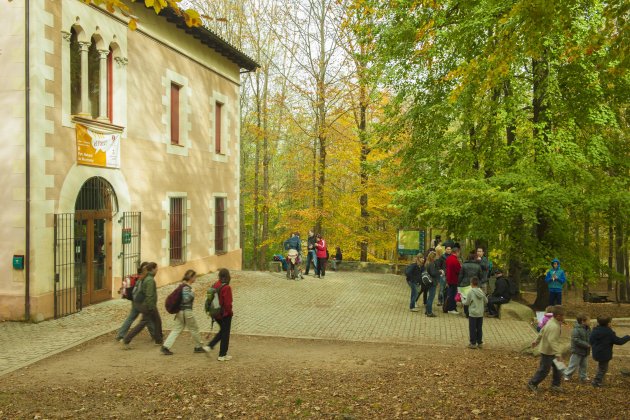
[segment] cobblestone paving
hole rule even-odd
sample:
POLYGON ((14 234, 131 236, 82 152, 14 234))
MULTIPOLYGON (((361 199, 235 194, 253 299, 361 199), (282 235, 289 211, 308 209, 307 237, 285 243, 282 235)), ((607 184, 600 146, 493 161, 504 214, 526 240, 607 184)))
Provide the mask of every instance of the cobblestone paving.
MULTIPOLYGON (((462 316, 444 314, 436 310, 437 318, 427 318, 420 312, 413 313, 408 310, 409 289, 402 276, 379 274, 331 272, 322 280, 309 276, 301 281, 288 281, 281 273, 249 272, 233 272, 234 307, 233 334, 239 334, 302 338, 438 345, 466 345, 468 335, 468 321, 462 316)), ((115 299, 87 307, 79 313, 55 320, 34 324, 14 322, 0 322, 0 376, 117 329, 126 317, 130 307, 129 300, 115 299)), ((487 347, 521 349, 535 337, 533 330, 524 322, 490 319, 484 319, 484 341, 487 347)), ((200 278, 194 285, 196 296, 195 312, 202 331, 210 331, 210 321, 202 311, 206 288, 217 279, 215 273, 200 278)), ((170 285, 159 289, 159 304, 165 329, 171 329, 173 316, 163 311, 163 301, 176 285, 170 285)))

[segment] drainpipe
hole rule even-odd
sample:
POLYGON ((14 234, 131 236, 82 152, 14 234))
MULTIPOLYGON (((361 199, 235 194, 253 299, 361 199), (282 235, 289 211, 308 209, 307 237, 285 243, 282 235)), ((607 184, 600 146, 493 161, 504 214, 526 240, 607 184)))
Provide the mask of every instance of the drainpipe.
POLYGON ((30 59, 29 55, 30 45, 30 0, 25 0, 25 125, 25 153, 26 157, 25 168, 25 213, 25 249, 25 321, 30 320, 30 239, 30 203, 31 199, 30 182, 30 91, 30 59))

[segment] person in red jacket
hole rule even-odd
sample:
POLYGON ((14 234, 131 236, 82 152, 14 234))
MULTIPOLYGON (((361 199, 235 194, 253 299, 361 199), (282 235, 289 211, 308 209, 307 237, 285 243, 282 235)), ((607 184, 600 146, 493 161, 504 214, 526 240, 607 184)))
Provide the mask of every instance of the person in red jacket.
POLYGON ((452 253, 447 258, 445 263, 446 271, 446 281, 448 286, 447 295, 447 303, 444 311, 453 314, 457 314, 455 298, 457 291, 459 274, 461 269, 461 265, 459 259, 460 249, 456 246, 452 247, 452 253))
POLYGON ((219 301, 221 308, 221 313, 216 319, 220 329, 219 331, 203 350, 207 352, 211 350, 220 342, 219 356, 218 361, 228 361, 232 359, 232 356, 228 355, 229 342, 233 312, 232 306, 233 302, 232 290, 229 284, 231 279, 230 273, 228 269, 223 268, 218 271, 218 281, 212 287, 219 290, 219 301))
POLYGON ((319 234, 316 235, 317 241, 315 245, 317 259, 318 261, 316 269, 316 276, 320 278, 325 277, 326 266, 328 257, 327 252, 327 245, 325 239, 319 234))

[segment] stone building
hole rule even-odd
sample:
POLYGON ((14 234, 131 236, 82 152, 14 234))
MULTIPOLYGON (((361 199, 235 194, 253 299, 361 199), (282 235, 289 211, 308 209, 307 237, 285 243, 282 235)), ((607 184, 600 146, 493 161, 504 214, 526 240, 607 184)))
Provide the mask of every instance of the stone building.
POLYGON ((125 17, 76 0, 14 0, 2 6, 0 44, 0 125, 5 138, 0 144, 0 178, 3 187, 0 191, 0 319, 41 319, 68 314, 90 304, 117 297, 123 278, 135 272, 139 261, 154 261, 159 265, 158 286, 178 281, 188 268, 204 273, 223 267, 235 269, 242 267, 239 234, 239 89, 241 72, 255 70, 257 63, 213 33, 203 28, 188 28, 182 18, 167 10, 158 16, 140 2, 133 4, 133 14, 138 17, 138 29, 130 31, 125 17))

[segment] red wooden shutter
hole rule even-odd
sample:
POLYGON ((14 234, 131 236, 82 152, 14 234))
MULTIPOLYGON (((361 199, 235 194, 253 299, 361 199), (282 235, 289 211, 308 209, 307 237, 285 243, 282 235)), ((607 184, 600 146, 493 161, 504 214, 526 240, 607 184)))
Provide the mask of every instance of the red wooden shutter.
POLYGON ((171 144, 179 144, 179 94, 180 86, 173 83, 171 85, 171 108, 170 112, 171 124, 171 144))
POLYGON ((222 149, 221 145, 222 141, 221 134, 222 109, 222 104, 216 101, 215 106, 215 151, 218 155, 222 153, 222 149))

